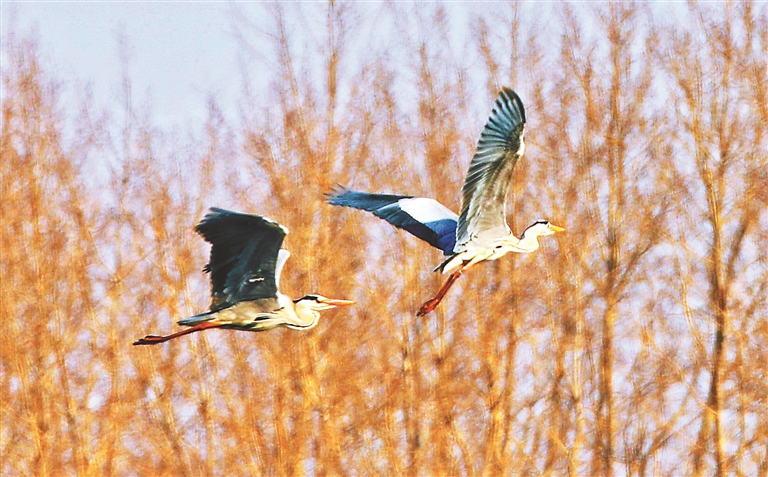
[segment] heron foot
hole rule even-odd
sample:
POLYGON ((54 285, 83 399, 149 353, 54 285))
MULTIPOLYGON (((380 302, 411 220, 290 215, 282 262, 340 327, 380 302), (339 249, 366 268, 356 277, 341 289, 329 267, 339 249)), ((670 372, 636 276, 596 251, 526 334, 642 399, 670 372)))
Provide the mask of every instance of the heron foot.
POLYGON ((167 338, 163 336, 153 335, 148 335, 138 340, 133 343, 133 345, 152 345, 161 343, 167 341, 167 338))
POLYGON ((421 317, 433 311, 441 301, 439 298, 433 298, 424 303, 419 310, 417 314, 418 317, 421 317))

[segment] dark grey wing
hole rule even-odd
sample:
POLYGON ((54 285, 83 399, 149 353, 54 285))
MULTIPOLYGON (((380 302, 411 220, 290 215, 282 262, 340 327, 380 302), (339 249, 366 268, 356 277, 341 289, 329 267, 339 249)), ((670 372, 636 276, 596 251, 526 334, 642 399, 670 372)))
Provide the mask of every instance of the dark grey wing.
POLYGON ((493 110, 480 138, 462 190, 462 209, 458 222, 457 245, 462 246, 472 239, 472 235, 485 230, 502 227, 508 230, 505 214, 506 200, 512 173, 517 161, 523 154, 525 147, 524 143, 525 111, 521 100, 512 89, 504 87, 499 95, 493 110))
POLYGON ((211 212, 196 226, 196 230, 212 245, 210 259, 204 270, 211 273, 212 293, 212 301, 211 310, 216 311, 233 305, 239 302, 274 297, 278 294, 276 276, 278 265, 278 255, 287 230, 277 223, 263 217, 238 213, 211 207, 211 212))
POLYGON ((426 198, 415 198, 411 196, 384 194, 373 194, 355 191, 345 188, 339 188, 330 193, 326 194, 331 205, 350 207, 367 211, 397 227, 405 230, 420 239, 441 250, 446 254, 452 254, 455 243, 457 222, 458 216, 435 200, 426 198))

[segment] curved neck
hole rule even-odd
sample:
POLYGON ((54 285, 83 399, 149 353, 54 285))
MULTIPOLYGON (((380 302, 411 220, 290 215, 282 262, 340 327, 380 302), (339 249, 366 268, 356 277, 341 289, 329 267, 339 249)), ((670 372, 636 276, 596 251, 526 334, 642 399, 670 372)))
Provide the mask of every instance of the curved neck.
POLYGON ((522 253, 531 253, 539 248, 538 236, 533 234, 524 234, 521 239, 516 238, 515 236, 510 234, 509 238, 505 241, 513 252, 522 253))
POLYGON ((319 323, 320 313, 317 311, 302 305, 303 304, 299 304, 293 308, 295 319, 293 323, 286 323, 286 327, 297 330, 307 330, 313 328, 319 323))

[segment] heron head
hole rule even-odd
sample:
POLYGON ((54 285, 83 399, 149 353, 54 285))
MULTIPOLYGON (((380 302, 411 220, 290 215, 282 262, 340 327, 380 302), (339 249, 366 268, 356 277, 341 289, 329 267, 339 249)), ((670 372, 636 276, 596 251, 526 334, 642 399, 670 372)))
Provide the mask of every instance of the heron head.
POLYGON ((541 219, 543 220, 537 220, 526 229, 521 236, 521 240, 527 235, 535 237, 542 236, 551 235, 558 232, 563 232, 565 229, 550 223, 549 221, 541 219))
POLYGON ((355 302, 350 300, 334 299, 327 298, 319 295, 310 294, 293 301, 297 308, 302 308, 315 311, 320 311, 335 308, 341 306, 347 306, 355 304, 355 302))

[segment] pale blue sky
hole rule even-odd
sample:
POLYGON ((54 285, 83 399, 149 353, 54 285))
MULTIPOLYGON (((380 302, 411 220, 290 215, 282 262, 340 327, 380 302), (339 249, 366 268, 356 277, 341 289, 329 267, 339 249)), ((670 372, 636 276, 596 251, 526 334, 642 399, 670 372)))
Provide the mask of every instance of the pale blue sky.
MULTIPOLYGON (((206 97, 212 92, 228 115, 235 114, 244 76, 241 65, 246 64, 250 73, 247 77, 248 84, 258 91, 274 78, 275 65, 269 56, 273 51, 265 32, 271 32, 273 20, 267 2, 189 1, 0 1, 0 26, 3 36, 12 31, 25 36, 35 31, 46 68, 51 67, 56 80, 90 82, 98 104, 113 107, 119 95, 121 67, 118 39, 122 34, 129 46, 129 71, 134 94, 134 105, 143 106, 149 93, 153 121, 162 126, 184 126, 190 123, 197 124, 206 117, 206 97), (257 50, 263 43, 265 51, 248 51, 236 37, 236 27, 248 36, 247 42, 257 50)), ((350 61, 356 61, 374 49, 390 51, 393 42, 400 41, 401 28, 412 29, 413 25, 394 26, 382 11, 386 9, 384 1, 356 3, 353 20, 356 24, 350 61)), ((325 41, 324 21, 317 15, 326 15, 326 2, 293 2, 294 6, 286 9, 287 23, 304 68, 319 57, 325 41)), ((466 52, 467 19, 483 13, 488 17, 500 19, 508 16, 508 6, 493 2, 445 2, 446 7, 453 15, 454 25, 449 43, 441 46, 451 49, 462 62, 480 61, 478 52, 466 52)), ((546 3, 533 7, 536 14, 525 18, 528 26, 542 23, 546 3)), ((402 8, 412 8, 416 3, 405 2, 402 8)), ((421 11, 431 11, 436 5, 432 3, 421 11)))
POLYGON ((141 102, 150 92, 155 119, 163 123, 179 124, 194 116, 204 117, 206 94, 213 91, 225 101, 236 92, 239 84, 235 40, 231 33, 228 3, 151 2, 15 2, 1 1, 3 35, 10 29, 25 36, 31 31, 36 32, 44 59, 54 65, 59 80, 91 82, 97 99, 102 104, 117 95, 122 71, 118 42, 121 32, 128 41, 129 69, 136 98, 141 102))

